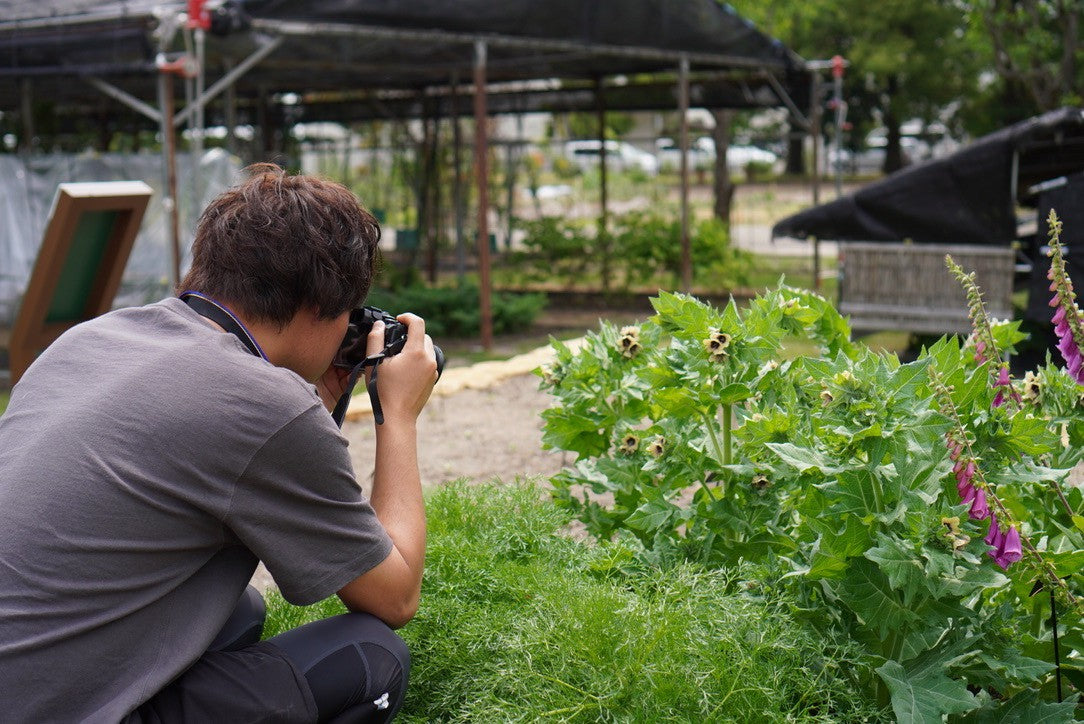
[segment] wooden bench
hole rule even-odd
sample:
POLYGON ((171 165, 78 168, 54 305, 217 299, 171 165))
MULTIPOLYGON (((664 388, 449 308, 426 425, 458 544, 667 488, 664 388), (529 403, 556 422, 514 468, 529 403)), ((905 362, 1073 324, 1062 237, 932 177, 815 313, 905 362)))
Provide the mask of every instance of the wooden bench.
POLYGON ((880 242, 839 242, 839 312, 849 318, 853 331, 901 330, 932 334, 967 333, 971 330, 965 292, 944 264, 946 253, 968 273, 974 271, 989 315, 993 318, 1008 319, 1013 318, 1012 299, 1015 256, 1012 248, 993 246, 880 242))

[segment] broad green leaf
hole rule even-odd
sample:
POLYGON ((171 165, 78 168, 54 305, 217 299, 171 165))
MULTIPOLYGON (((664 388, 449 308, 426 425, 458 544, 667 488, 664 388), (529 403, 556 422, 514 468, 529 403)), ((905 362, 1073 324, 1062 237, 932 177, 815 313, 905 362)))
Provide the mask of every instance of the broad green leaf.
POLYGON ((885 576, 873 562, 863 559, 856 559, 844 578, 837 587, 838 595, 854 613, 862 623, 884 637, 891 631, 901 630, 905 627, 920 620, 918 615, 905 605, 889 584, 885 576))
POLYGON ((781 460, 794 468, 800 473, 805 473, 811 470, 819 472, 824 475, 829 475, 839 471, 832 465, 816 450, 800 447, 791 443, 768 443, 767 447, 773 451, 781 460))
POLYGON ((1061 703, 1043 700, 1037 691, 1028 689, 1006 700, 997 701, 970 714, 961 720, 961 724, 1059 724, 1076 721, 1074 715, 1077 698, 1076 694, 1061 703))
POLYGON ((885 504, 877 490, 880 484, 872 471, 864 468, 841 472, 835 484, 831 486, 824 486, 825 492, 832 504, 832 509, 838 513, 855 515, 864 518, 883 513, 885 504))
POLYGON ((645 502, 629 515, 625 522, 632 529, 654 535, 657 532, 669 532, 676 524, 682 510, 670 502, 660 498, 645 502))
POLYGON ((938 668, 928 668, 918 671, 909 671, 896 661, 889 661, 876 670, 889 689, 894 713, 899 724, 941 724, 944 714, 959 714, 973 709, 979 704, 963 682, 952 680, 938 668))
POLYGON ((1004 653, 998 657, 986 652, 979 652, 979 659, 991 669, 1017 684, 1031 684, 1056 667, 1052 663, 1013 653, 1004 653))
POLYGON ((715 402, 719 404, 731 404, 745 400, 752 396, 752 390, 746 385, 738 383, 733 383, 725 387, 715 398, 715 402))
POLYGON ((925 589, 925 573, 922 563, 913 552, 902 545, 898 540, 880 535, 878 546, 865 551, 865 557, 878 565, 887 578, 892 588, 902 592, 905 605, 909 604, 918 592, 925 589))
POLYGON ((545 446, 576 452, 582 457, 589 457, 603 453, 609 448, 609 432, 602 426, 604 417, 595 413, 581 413, 565 407, 556 407, 545 410, 541 413, 545 422, 543 441, 545 446))

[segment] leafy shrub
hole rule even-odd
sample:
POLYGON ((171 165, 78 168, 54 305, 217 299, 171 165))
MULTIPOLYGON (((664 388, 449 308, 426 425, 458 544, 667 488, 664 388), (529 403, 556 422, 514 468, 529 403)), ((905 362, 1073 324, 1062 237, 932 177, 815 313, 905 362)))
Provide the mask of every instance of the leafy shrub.
MULTIPOLYGON (((547 217, 522 223, 525 232, 524 249, 506 258, 506 265, 525 281, 556 281, 567 287, 585 283, 601 286, 612 279, 624 288, 661 282, 675 285, 680 280, 681 266, 681 222, 655 212, 637 211, 613 217, 607 238, 598 238, 593 227, 556 217, 547 217), (611 279, 601 279, 607 273, 611 279)), ((715 289, 733 288, 747 283, 753 260, 752 255, 731 245, 726 225, 716 218, 699 222, 691 231, 690 243, 694 280, 715 289)))
POLYGON ((588 234, 582 223, 573 222, 560 217, 543 217, 539 219, 521 222, 521 227, 525 233, 522 249, 507 256, 506 263, 522 280, 536 282, 554 280, 568 287, 587 280, 592 272, 592 267, 598 255, 594 234, 588 234))
POLYGON ((688 296, 663 293, 653 301, 657 314, 637 328, 602 327, 576 355, 556 342, 557 362, 540 372, 559 403, 544 413, 546 445, 578 453, 577 463, 554 478, 557 500, 604 541, 621 532, 634 534, 652 559, 678 557, 726 568, 743 559, 788 567, 787 588, 825 635, 846 635, 865 649, 864 663, 878 673, 867 688, 869 699, 891 705, 900 722, 941 721, 943 715, 970 713, 968 721, 1067 721, 1073 717, 1076 695, 1055 703, 1049 610, 1029 595, 1037 581, 1056 590, 1062 625, 1061 666, 1069 680, 1084 687, 1080 567, 1084 564, 1084 496, 1078 487, 1063 492, 1059 484, 1084 454, 1084 426, 1079 389, 1063 370, 1048 366, 1035 373, 1033 402, 1009 405, 992 348, 1010 351, 1018 336, 1015 323, 995 326, 978 342, 944 338, 909 365, 850 342, 847 322, 820 296, 782 286, 739 310, 733 302, 720 312, 688 296), (962 503, 962 479, 980 466, 983 493, 997 499, 1003 535, 1010 516, 1034 549, 1021 563, 1004 572, 993 564, 975 488, 962 503), (810 337, 821 355, 781 360, 782 341, 789 335, 810 337), (960 460, 978 463, 967 474, 960 460))
MULTIPOLYGON (((473 284, 464 284, 454 287, 429 287, 421 284, 399 288, 394 291, 374 289, 365 303, 387 310, 391 313, 413 312, 426 320, 427 333, 433 336, 462 337, 477 335, 480 328, 479 288, 473 284)), ((521 332, 531 325, 545 306, 546 299, 544 294, 493 293, 491 297, 494 333, 499 334, 521 332)))
MULTIPOLYGON (((412 652, 413 670, 401 721, 736 721, 858 721, 876 717, 877 711, 855 697, 851 653, 797 625, 787 612, 790 601, 770 591, 747 591, 743 570, 711 571, 687 563, 664 571, 634 567, 630 548, 622 542, 591 547, 560 533, 568 517, 543 500, 539 489, 529 484, 469 486, 461 483, 439 489, 428 498, 429 544, 421 607, 415 619, 401 631, 412 652)), ((288 605, 276 594, 269 594, 268 637, 301 623, 344 611, 336 598, 301 610, 288 605)))

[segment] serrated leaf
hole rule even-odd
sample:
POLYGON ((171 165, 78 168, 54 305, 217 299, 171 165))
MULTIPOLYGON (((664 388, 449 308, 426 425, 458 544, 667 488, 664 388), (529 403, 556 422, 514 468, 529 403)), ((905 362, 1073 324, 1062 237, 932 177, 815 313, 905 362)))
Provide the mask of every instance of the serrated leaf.
POLYGON ((980 652, 979 657, 989 668, 998 673, 1003 675, 1011 681, 1020 684, 1028 684, 1036 681, 1041 677, 1055 668, 1053 663, 1040 660, 1013 653, 1007 653, 1000 656, 995 656, 987 652, 980 652))
POLYGON ((887 578, 890 586, 894 589, 902 592, 905 605, 909 605, 917 593, 925 588, 925 571, 921 562, 913 552, 904 548, 899 541, 882 536, 877 547, 865 551, 865 557, 878 565, 887 578))
POLYGON ((605 452, 609 446, 608 432, 602 426, 603 416, 595 414, 583 414, 567 408, 557 407, 545 410, 541 413, 545 423, 543 435, 544 446, 577 452, 581 457, 590 457, 605 452))
POLYGON ((889 689, 894 713, 899 724, 941 724, 944 714, 959 714, 973 709, 979 704, 963 682, 951 680, 938 668, 930 667, 917 671, 909 671, 896 661, 889 661, 876 670, 889 689))
POLYGON ((1038 691, 1028 689, 1007 700, 997 702, 992 706, 986 706, 974 712, 961 720, 961 724, 1059 724, 1075 721, 1074 714, 1078 697, 1075 695, 1060 703, 1042 700, 1038 691))
POLYGON ((734 383, 726 386, 717 396, 715 400, 718 404, 733 404, 747 399, 752 396, 752 390, 746 385, 738 383, 734 383))
POLYGON ((773 451, 781 460, 794 468, 800 473, 804 473, 813 470, 825 475, 830 475, 840 471, 832 465, 816 450, 800 447, 791 443, 768 443, 767 447, 773 451))
POLYGON ((902 629, 906 626, 919 620, 918 615, 905 605, 891 588, 885 576, 873 562, 863 559, 857 559, 837 589, 838 595, 862 622, 872 630, 876 630, 883 639, 890 631, 902 629))
POLYGON ((641 505, 632 513, 628 517, 625 522, 630 528, 653 535, 657 532, 667 532, 675 526, 681 510, 670 502, 662 499, 654 499, 646 502, 641 505))

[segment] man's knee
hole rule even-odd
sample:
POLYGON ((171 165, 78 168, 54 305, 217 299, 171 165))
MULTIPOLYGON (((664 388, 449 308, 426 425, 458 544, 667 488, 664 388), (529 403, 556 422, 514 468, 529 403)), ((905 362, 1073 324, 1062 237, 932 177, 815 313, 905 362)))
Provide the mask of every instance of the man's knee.
POLYGON ((394 714, 402 704, 409 679, 410 655, 404 641, 385 624, 371 615, 350 613, 311 623, 275 637, 270 641, 284 651, 305 676, 323 722, 348 713, 351 717, 360 716, 362 720, 382 721, 394 714))

